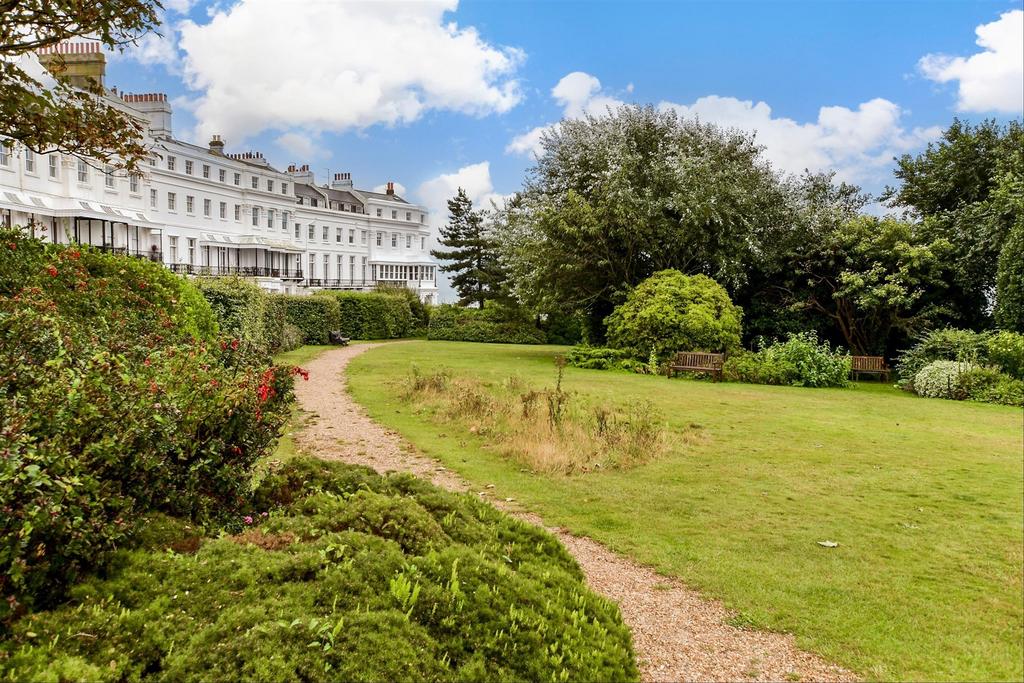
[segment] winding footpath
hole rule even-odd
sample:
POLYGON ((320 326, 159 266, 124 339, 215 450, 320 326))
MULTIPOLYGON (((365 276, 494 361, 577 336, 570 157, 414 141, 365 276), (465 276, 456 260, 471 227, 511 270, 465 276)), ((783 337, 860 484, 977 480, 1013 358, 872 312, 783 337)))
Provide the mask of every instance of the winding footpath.
MULTIPOLYGON (((719 603, 707 599, 675 579, 668 578, 611 551, 589 538, 573 536, 564 529, 547 527, 540 518, 493 499, 494 504, 555 534, 580 564, 592 589, 617 603, 632 634, 643 681, 708 681, 737 680, 844 681, 857 680, 854 674, 797 648, 791 635, 735 628, 726 622, 732 614, 719 603)), ((344 373, 349 360, 377 345, 364 344, 327 351, 308 364, 309 380, 296 385, 297 401, 308 417, 295 433, 296 444, 302 451, 326 459, 367 465, 381 472, 408 471, 455 492, 475 490, 459 476, 423 454, 397 434, 373 421, 348 393, 344 373)), ((489 489, 477 494, 490 497, 489 489)))

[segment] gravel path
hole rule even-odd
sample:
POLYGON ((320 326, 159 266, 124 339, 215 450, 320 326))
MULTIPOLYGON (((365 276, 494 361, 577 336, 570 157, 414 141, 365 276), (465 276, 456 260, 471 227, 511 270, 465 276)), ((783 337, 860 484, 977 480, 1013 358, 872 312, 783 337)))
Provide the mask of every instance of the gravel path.
MULTIPOLYGON (((512 509, 508 511, 546 528, 561 540, 581 566, 592 589, 617 602, 632 632, 643 681, 737 680, 844 681, 856 679, 852 673, 796 648, 793 636, 735 628, 727 623, 731 613, 718 603, 707 599, 682 584, 612 552, 589 538, 573 536, 563 529, 546 527, 538 516, 512 509)), ((309 364, 310 379, 296 385, 298 403, 308 414, 304 425, 294 434, 299 449, 323 458, 367 465, 379 471, 410 471, 452 491, 472 491, 465 481, 403 440, 398 434, 374 422, 348 394, 343 373, 349 359, 376 345, 363 344, 327 351, 309 364)), ((510 508, 501 501, 495 501, 501 507, 510 508)))

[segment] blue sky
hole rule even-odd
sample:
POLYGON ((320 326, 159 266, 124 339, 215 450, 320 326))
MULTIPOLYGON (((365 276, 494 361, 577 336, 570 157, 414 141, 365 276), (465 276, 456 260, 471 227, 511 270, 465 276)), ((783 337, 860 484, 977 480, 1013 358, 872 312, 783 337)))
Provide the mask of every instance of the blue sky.
POLYGON ((310 163, 321 178, 329 171, 351 171, 358 186, 370 188, 396 180, 410 198, 438 208, 459 183, 482 203, 517 189, 531 161, 531 142, 543 126, 625 101, 676 108, 682 114, 756 131, 771 160, 785 170, 836 167, 842 176, 877 192, 889 181, 892 155, 919 150, 956 116, 971 120, 1020 118, 1024 104, 1024 14, 1021 1, 923 2, 460 2, 350 3, 332 0, 168 0, 164 35, 110 61, 107 82, 126 91, 165 91, 174 98, 176 134, 201 143, 214 131, 226 137, 230 151, 260 150, 276 164, 310 163))

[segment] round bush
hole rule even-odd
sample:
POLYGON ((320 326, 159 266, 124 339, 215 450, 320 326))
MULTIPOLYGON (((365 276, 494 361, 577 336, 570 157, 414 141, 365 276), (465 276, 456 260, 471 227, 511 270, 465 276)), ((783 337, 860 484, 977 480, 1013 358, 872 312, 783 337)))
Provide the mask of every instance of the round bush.
POLYGON ((739 348, 742 311, 732 303, 725 289, 713 280, 703 275, 687 276, 675 270, 665 270, 653 275, 630 292, 625 302, 616 308, 606 321, 609 346, 628 350, 635 359, 647 361, 652 353, 663 363, 677 351, 695 351, 718 352, 739 348))
POLYGON ((939 360, 930 363, 917 372, 913 380, 914 393, 926 397, 962 400, 967 397, 961 392, 961 375, 975 368, 973 364, 955 361, 939 360))

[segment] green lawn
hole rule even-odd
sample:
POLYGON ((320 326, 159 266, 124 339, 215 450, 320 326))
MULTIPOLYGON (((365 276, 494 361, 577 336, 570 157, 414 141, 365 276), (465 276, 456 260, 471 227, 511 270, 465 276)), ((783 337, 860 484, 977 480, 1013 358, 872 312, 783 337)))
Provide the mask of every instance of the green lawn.
POLYGON ((619 404, 648 399, 657 405, 671 430, 699 424, 706 438, 694 445, 675 444, 668 455, 636 469, 572 476, 534 475, 488 451, 481 439, 459 425, 441 425, 404 405, 398 389, 414 364, 424 371, 441 368, 495 382, 514 375, 539 388, 554 384, 553 357, 561 348, 417 341, 375 349, 355 358, 350 367, 350 387, 371 414, 476 484, 495 484, 496 497, 513 497, 553 523, 587 535, 725 601, 739 613, 739 624, 796 633, 799 644, 874 679, 1017 679, 1024 677, 1022 550, 1024 530, 1024 427, 1020 408, 916 398, 886 386, 863 384, 843 390, 723 384, 567 368, 564 387, 582 397, 619 404), (816 543, 827 539, 841 544, 831 550, 816 543))

